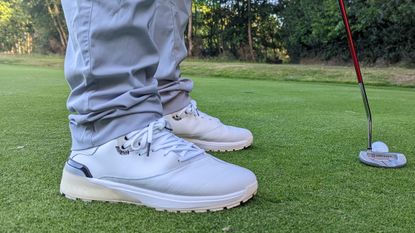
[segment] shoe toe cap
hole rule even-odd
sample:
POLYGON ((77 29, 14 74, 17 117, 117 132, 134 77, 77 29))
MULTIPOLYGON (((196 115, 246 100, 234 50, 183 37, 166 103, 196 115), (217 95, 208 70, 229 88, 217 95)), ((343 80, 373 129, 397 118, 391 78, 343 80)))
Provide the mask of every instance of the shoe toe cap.
POLYGON ((169 192, 182 195, 210 196, 225 195, 247 190, 245 189, 257 183, 257 180, 255 174, 249 170, 232 164, 227 163, 209 156, 204 159, 198 161, 184 169, 178 174, 172 176, 168 186, 169 186, 169 192))
POLYGON ((253 140, 253 134, 248 129, 231 126, 225 126, 218 128, 215 130, 207 134, 206 137, 210 138, 219 142, 242 142, 240 141, 252 142, 253 140))
POLYGON ((237 128, 238 130, 238 138, 242 140, 252 141, 253 139, 253 134, 247 129, 241 128, 237 128))

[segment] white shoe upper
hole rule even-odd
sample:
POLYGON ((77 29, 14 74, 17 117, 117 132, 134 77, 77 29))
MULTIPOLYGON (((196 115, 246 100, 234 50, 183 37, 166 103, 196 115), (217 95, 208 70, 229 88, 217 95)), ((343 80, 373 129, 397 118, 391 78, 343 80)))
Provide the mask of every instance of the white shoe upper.
POLYGON ((152 123, 145 129, 133 132, 124 137, 113 140, 101 146, 83 151, 73 151, 69 159, 86 167, 93 178, 132 186, 168 194, 190 196, 211 196, 224 195, 241 191, 252 184, 256 184, 256 177, 252 172, 244 168, 224 162, 209 155, 196 146, 174 135, 167 129, 165 120, 161 119, 152 123))
POLYGON ((253 136, 251 132, 246 129, 223 124, 220 120, 198 110, 196 102, 193 99, 188 106, 177 112, 164 116, 164 118, 168 121, 170 126, 172 127, 173 133, 180 137, 190 141, 194 143, 198 146, 206 150, 218 151, 237 150, 242 149, 251 145, 253 140, 253 136))

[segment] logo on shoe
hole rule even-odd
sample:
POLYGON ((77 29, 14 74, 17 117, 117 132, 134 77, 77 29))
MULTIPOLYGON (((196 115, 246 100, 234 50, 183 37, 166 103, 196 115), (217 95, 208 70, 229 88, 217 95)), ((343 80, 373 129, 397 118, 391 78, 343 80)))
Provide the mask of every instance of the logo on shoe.
POLYGON ((114 147, 116 148, 117 152, 121 155, 129 155, 130 151, 128 150, 126 150, 119 146, 114 147))

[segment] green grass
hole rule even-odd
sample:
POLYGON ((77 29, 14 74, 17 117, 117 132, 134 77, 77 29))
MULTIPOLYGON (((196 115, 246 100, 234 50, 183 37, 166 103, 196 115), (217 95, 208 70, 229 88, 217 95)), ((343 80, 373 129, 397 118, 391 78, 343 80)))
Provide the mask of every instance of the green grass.
POLYGON ((50 67, 59 68, 63 67, 63 61, 64 61, 63 57, 55 55, 46 56, 44 55, 22 55, 14 56, 10 55, 0 54, 0 64, 21 65, 37 66, 44 67, 50 67))
MULTIPOLYGON (((355 83, 356 81, 354 68, 349 67, 318 65, 278 65, 215 61, 189 59, 184 62, 181 67, 184 74, 193 77, 214 77, 223 78, 263 80, 292 81, 328 83, 355 83)), ((375 67, 362 67, 365 83, 378 86, 390 86, 415 87, 415 69, 411 69, 400 67, 377 68, 375 67)), ((23 56, 0 55, 0 64, 21 65, 29 65, 34 66, 63 68, 63 58, 55 56, 27 55, 23 56)))
MULTIPOLYGON (((191 60, 184 63, 182 67, 185 74, 193 76, 229 78, 263 80, 294 81, 313 82, 342 83, 356 83, 356 75, 354 69, 350 67, 315 65, 280 65, 230 62, 206 62, 202 60, 191 60)), ((390 86, 415 87, 415 69, 410 69, 398 67, 382 68, 376 68, 372 67, 361 69, 367 84, 382 86, 390 86)))
MULTIPOLYGON (((68 88, 60 68, 42 67, 46 63, 60 63, 56 58, 39 58, 43 60, 34 59, 29 67, 25 62, 0 62, 0 218, 0 232, 218 232, 412 232, 415 227, 415 133, 415 91, 411 88, 368 86, 368 94, 372 104, 375 121, 375 139, 382 140, 389 144, 392 150, 405 153, 410 161, 405 168, 397 170, 376 169, 360 164, 357 158, 358 150, 365 148, 366 136, 366 121, 357 85, 325 83, 289 82, 264 79, 288 80, 292 69, 294 75, 320 77, 327 79, 335 78, 348 68, 334 67, 334 74, 324 70, 320 71, 314 66, 281 66, 281 73, 277 72, 280 66, 255 65, 234 63, 236 73, 247 79, 227 79, 239 76, 235 74, 224 75, 227 78, 217 78, 223 70, 218 63, 187 62, 184 67, 185 73, 194 79, 196 88, 192 94, 202 110, 220 118, 227 123, 246 127, 252 130, 255 137, 254 145, 247 150, 229 153, 215 153, 217 157, 248 168, 256 173, 260 184, 258 195, 244 206, 223 212, 200 214, 176 214, 160 212, 135 205, 74 202, 61 197, 58 192, 62 167, 70 149, 70 141, 65 104, 68 93, 68 88), (270 72, 260 80, 255 74, 270 72)), ((385 68, 381 73, 392 72, 385 68)))

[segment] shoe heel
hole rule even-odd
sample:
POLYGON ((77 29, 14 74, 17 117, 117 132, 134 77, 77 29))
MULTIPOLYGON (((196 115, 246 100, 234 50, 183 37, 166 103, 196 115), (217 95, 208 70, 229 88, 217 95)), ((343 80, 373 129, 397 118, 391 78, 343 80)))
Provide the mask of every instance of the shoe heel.
POLYGON ((64 169, 60 186, 60 193, 66 196, 66 198, 74 200, 79 199, 86 201, 90 201, 94 200, 98 201, 121 202, 133 202, 138 205, 138 203, 130 198, 115 191, 107 188, 101 185, 91 182, 89 178, 73 174, 69 172, 64 169))

